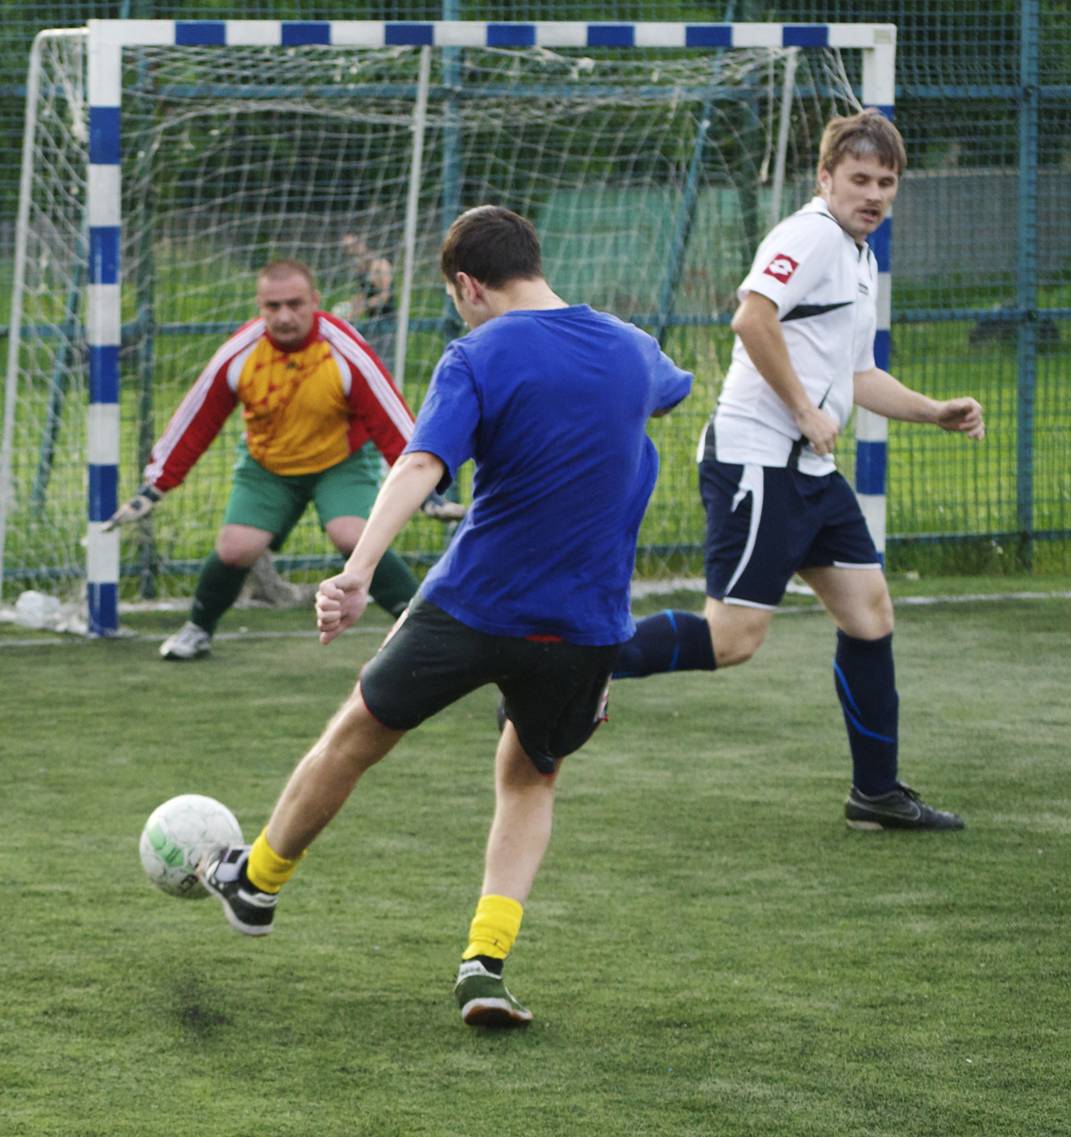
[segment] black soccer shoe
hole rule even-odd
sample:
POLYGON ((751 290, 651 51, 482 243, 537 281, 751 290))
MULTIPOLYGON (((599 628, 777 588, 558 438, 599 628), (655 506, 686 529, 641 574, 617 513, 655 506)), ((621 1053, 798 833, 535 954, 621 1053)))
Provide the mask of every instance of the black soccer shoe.
POLYGON ((236 931, 253 937, 271 933, 278 894, 260 891, 249 882, 245 871, 251 846, 241 845, 224 848, 204 862, 198 870, 198 875, 207 891, 222 903, 227 920, 236 931))
POLYGON ((905 829, 912 830, 959 830, 965 827, 964 821, 956 814, 936 809, 924 803, 917 792, 907 785, 897 782, 897 788, 883 795, 869 796, 852 787, 845 803, 845 817, 849 828, 863 830, 905 829))

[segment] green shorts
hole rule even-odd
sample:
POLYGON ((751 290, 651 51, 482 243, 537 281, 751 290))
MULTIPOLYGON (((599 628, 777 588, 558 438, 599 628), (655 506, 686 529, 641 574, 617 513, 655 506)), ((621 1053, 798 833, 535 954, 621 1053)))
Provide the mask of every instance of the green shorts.
POLYGON ((263 467, 248 452, 243 441, 239 445, 232 486, 223 523, 245 525, 273 533, 272 549, 279 549, 310 503, 314 503, 322 528, 337 517, 352 516, 367 518, 377 494, 381 476, 381 460, 378 450, 370 443, 335 465, 319 473, 289 476, 274 474, 263 467))

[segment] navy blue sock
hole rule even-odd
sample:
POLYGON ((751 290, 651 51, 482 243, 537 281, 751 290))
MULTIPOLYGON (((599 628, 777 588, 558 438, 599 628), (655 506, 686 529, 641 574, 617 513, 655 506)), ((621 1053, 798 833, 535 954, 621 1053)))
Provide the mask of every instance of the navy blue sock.
POLYGON ((859 791, 872 796, 888 792, 896 788, 898 764, 898 695, 896 690, 891 634, 876 640, 860 640, 838 630, 834 669, 835 687, 841 704, 848 733, 853 767, 853 784, 859 791))
POLYGON ((613 674, 614 679, 643 677, 652 674, 686 670, 714 670, 716 666, 708 624, 703 617, 683 611, 666 610, 638 622, 633 638, 622 645, 613 674))

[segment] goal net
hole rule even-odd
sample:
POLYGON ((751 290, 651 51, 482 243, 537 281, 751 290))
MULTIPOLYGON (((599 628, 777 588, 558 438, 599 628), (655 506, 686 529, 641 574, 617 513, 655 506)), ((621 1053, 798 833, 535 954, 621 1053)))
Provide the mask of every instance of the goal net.
MULTIPOLYGON (((183 395, 224 337, 252 315, 255 271, 270 259, 293 256, 313 267, 324 307, 349 312, 364 287, 348 233, 393 267, 393 313, 357 324, 398 374, 411 407, 418 408, 442 345, 460 332, 437 274, 438 243, 459 210, 489 201, 529 216, 541 234, 547 278, 563 298, 609 310, 652 331, 681 365, 696 372, 696 392, 684 407, 652 426, 664 468, 641 535, 640 569, 646 576, 696 570, 703 522, 695 502, 694 443, 714 401, 728 352, 734 292, 765 229, 811 196, 819 135, 829 116, 858 109, 862 53, 824 48, 687 49, 266 46, 165 46, 123 48, 121 111, 120 295, 118 501, 136 491, 149 449, 183 395)), ((88 362, 95 348, 85 329, 91 256, 86 207, 88 178, 85 35, 55 35, 38 41, 40 75, 30 115, 5 408, 2 562, 5 601, 27 588, 68 596, 85 587, 87 471, 95 464, 88 362)), ((118 591, 124 598, 185 596, 221 522, 242 418, 238 411, 189 477, 145 522, 122 532, 118 591)), ((321 569, 335 560, 310 510, 276 562, 286 572, 321 569)), ((418 517, 399 540, 402 554, 426 564, 441 552, 444 531, 418 517)))

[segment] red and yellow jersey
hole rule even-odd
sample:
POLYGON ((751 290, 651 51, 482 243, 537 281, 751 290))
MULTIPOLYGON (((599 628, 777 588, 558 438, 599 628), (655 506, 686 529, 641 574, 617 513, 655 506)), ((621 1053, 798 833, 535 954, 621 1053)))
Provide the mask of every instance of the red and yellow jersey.
POLYGON ((371 438, 389 464, 394 462, 412 435, 413 416, 388 371, 365 340, 346 321, 319 311, 305 344, 290 352, 280 348, 267 336, 264 319, 258 318, 241 327, 217 351, 184 398, 151 453, 144 480, 163 492, 177 487, 217 435, 232 410, 241 403, 249 452, 266 469, 281 476, 317 473, 342 461, 371 438))

